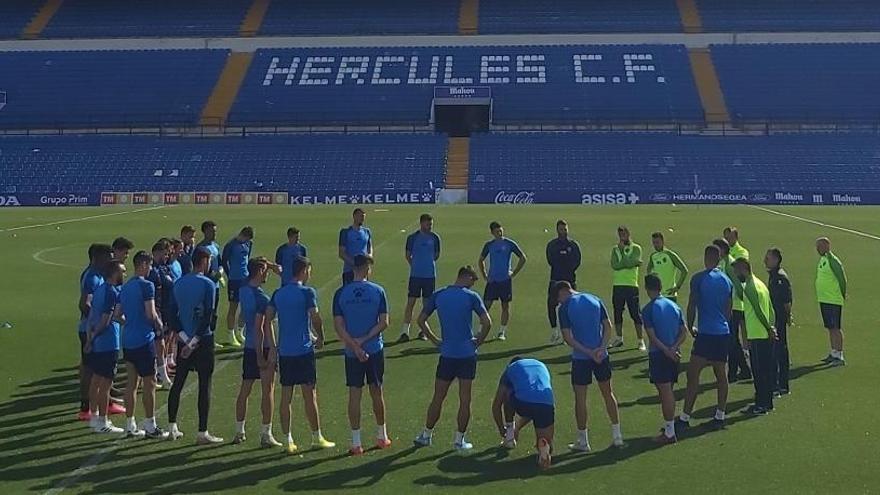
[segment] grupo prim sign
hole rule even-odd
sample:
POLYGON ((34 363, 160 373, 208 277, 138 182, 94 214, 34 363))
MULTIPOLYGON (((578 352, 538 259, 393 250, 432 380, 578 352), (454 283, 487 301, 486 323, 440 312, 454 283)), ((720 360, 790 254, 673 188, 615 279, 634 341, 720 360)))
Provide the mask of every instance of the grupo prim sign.
POLYGON ((0 194, 0 207, 41 206, 60 207, 83 206, 97 206, 99 203, 99 197, 95 194, 65 194, 60 193, 52 194, 22 193, 17 193, 13 194, 0 194))

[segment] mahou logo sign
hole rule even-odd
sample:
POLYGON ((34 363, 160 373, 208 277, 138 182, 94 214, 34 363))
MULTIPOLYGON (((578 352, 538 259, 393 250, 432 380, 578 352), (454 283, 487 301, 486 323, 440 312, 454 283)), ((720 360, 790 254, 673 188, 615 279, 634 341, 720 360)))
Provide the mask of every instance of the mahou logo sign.
POLYGON ((499 191, 495 198, 495 204, 521 204, 525 205, 534 203, 534 197, 535 193, 531 191, 521 191, 513 193, 508 193, 504 191, 499 191))

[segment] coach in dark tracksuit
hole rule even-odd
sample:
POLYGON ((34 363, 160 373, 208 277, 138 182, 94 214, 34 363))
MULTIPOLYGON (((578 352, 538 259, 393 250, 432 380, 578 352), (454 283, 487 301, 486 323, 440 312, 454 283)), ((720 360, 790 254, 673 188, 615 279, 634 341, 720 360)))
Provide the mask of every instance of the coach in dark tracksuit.
POLYGON ((558 328, 557 313, 557 294, 553 289, 556 282, 563 281, 570 282, 575 288, 576 272, 581 263, 581 254, 579 245, 576 241, 569 239, 567 222, 559 219, 556 225, 557 237, 553 239, 547 244, 546 251, 547 261, 551 268, 547 302, 548 316, 551 328, 551 343, 561 343, 562 338, 558 328))
POLYGON ((785 395, 789 393, 789 373, 790 363, 787 336, 787 327, 790 321, 793 298, 790 281, 786 272, 781 266, 782 260, 782 252, 777 248, 772 248, 767 251, 764 259, 765 265, 769 272, 769 281, 768 286, 770 293, 771 301, 775 314, 775 325, 778 335, 778 339, 775 343, 774 354, 777 368, 776 381, 774 388, 774 392, 779 395, 785 395))

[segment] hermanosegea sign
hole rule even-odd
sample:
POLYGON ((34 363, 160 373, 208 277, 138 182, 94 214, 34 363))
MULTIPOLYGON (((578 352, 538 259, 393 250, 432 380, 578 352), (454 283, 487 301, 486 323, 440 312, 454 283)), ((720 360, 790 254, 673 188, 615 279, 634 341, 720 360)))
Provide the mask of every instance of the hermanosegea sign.
MULTIPOLYGON (((376 192, 327 193, 253 192, 164 192, 88 193, 84 194, 64 193, 45 194, 27 193, 0 194, 0 207, 41 206, 68 207, 73 206, 124 205, 208 205, 212 204, 241 205, 268 205, 431 204, 437 200, 434 191, 380 191, 376 192)), ((676 192, 656 192, 631 190, 609 191, 544 191, 543 190, 469 190, 467 202, 475 204, 496 204, 519 205, 543 204, 620 205, 645 204, 726 204, 806 205, 880 205, 880 191, 855 192, 835 191, 816 192, 812 191, 716 192, 706 191, 676 192)))
POLYGON ((781 191, 715 192, 698 190, 689 192, 656 192, 631 190, 609 191, 544 191, 543 190, 470 190, 468 194, 468 203, 481 204, 515 204, 519 205, 538 204, 624 205, 639 204, 744 204, 839 205, 880 204, 880 191, 860 192, 843 192, 781 191))

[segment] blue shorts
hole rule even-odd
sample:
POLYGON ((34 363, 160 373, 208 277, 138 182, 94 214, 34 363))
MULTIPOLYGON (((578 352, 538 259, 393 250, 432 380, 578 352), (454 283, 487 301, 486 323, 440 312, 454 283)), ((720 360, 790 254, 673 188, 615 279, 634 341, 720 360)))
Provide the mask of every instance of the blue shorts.
POLYGON ((431 296, 435 289, 435 278, 428 278, 410 277, 408 284, 408 298, 426 298, 431 296))
POLYGON ((497 300, 504 302, 508 302, 512 300, 512 278, 504 281, 491 281, 487 282, 484 292, 484 301, 489 302, 497 300))
POLYGON ((228 301, 238 303, 240 298, 239 291, 243 285, 245 281, 241 280, 234 280, 230 279, 227 283, 227 289, 228 301))
POLYGON ((116 376, 117 369, 118 351, 97 352, 92 352, 87 355, 87 365, 93 374, 112 380, 116 376))
MULTIPOLYGON (((256 349, 245 348, 243 351, 242 362, 242 380, 257 380, 261 378, 261 371, 258 364, 256 349)), ((263 358, 265 359, 268 357, 269 349, 265 348, 263 350, 263 358)))
POLYGON ((385 363, 384 360, 384 352, 380 350, 378 353, 370 354, 367 361, 363 363, 359 361, 356 357, 350 357, 346 356, 345 361, 346 387, 362 388, 364 384, 381 386, 383 384, 385 363))
POLYGON ((721 362, 726 363, 728 359, 728 351, 730 344, 730 334, 726 334, 714 335, 697 333, 692 350, 692 354, 703 358, 711 362, 721 362))
POLYGON ((297 385, 313 385, 317 383, 316 361, 315 354, 311 352, 307 354, 299 356, 279 356, 280 376, 280 382, 282 386, 289 387, 297 385))
POLYGON ((842 324, 842 313, 843 307, 840 305, 825 303, 820 303, 820 310, 823 321, 824 328, 829 329, 840 329, 842 324))
POLYGON ((150 342, 141 347, 130 349, 123 349, 123 359, 127 362, 131 363, 135 368, 139 377, 147 377, 156 375, 156 355, 154 343, 150 342))
POLYGON ((673 383, 677 383, 680 368, 679 363, 671 359, 662 352, 649 352, 649 372, 650 382, 654 384, 673 383))
POLYGON ((531 419, 535 428, 547 428, 554 425, 555 419, 555 405, 520 401, 511 393, 511 400, 515 413, 521 417, 531 419))
POLYGON ((477 360, 476 356, 467 358, 451 358, 440 356, 435 377, 440 380, 450 382, 456 379, 465 380, 471 380, 475 379, 477 364, 477 360))
POLYGON ((610 357, 607 356, 601 363, 597 363, 592 359, 572 359, 571 366, 571 385, 584 386, 591 384, 593 380, 594 375, 597 382, 605 382, 611 379, 612 373, 610 362, 610 357))

